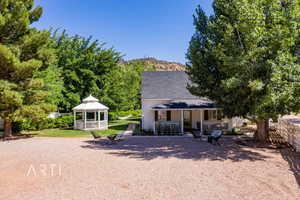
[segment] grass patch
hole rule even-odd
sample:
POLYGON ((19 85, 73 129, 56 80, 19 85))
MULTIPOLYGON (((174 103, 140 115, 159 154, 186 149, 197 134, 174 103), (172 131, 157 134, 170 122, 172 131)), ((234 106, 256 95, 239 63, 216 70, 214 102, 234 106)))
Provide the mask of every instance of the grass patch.
MULTIPOLYGON (((46 130, 36 131, 23 131, 22 134, 31 134, 35 136, 42 137, 87 137, 91 136, 91 131, 87 131, 68 129, 44 129, 46 130)), ((107 130, 102 130, 96 131, 99 135, 103 136, 107 136, 113 134, 115 134, 126 130, 128 126, 128 124, 133 123, 139 124, 140 122, 140 118, 129 118, 131 119, 121 120, 117 120, 109 122, 109 129, 107 130)), ((4 133, 0 131, 0 138, 3 134, 4 133)))
MULTIPOLYGON (((30 134, 34 134, 34 136, 43 137, 87 137, 91 136, 91 131, 85 131, 69 129, 44 129, 46 130, 26 132, 28 133, 26 134, 30 133, 30 134)), ((108 130, 104 130, 94 131, 96 132, 100 135, 102 136, 106 136, 117 133, 123 131, 127 129, 127 125, 117 125, 112 127, 111 126, 108 130)), ((27 133, 25 132, 23 133, 25 134, 27 133)))
POLYGON ((131 123, 139 124, 140 122, 140 118, 129 118, 131 119, 122 120, 118 120, 110 121, 109 123, 109 127, 112 127, 122 125, 127 125, 131 123))

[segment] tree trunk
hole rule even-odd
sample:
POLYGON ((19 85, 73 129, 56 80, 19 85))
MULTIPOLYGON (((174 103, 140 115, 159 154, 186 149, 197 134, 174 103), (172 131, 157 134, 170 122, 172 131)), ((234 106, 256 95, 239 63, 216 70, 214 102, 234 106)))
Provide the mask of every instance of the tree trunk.
POLYGON ((269 120, 264 120, 256 122, 257 127, 257 131, 255 133, 255 140, 259 141, 260 142, 267 142, 267 141, 269 137, 269 120))
POLYGON ((4 120, 4 137, 12 137, 12 122, 8 120, 4 120))

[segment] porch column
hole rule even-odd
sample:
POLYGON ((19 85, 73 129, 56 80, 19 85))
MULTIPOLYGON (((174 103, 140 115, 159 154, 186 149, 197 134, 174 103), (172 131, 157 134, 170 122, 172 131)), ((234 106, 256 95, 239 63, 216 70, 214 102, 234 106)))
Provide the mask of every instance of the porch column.
POLYGON ((184 133, 184 121, 183 110, 181 110, 181 131, 183 135, 184 133))
POLYGON ((201 134, 203 134, 203 110, 200 110, 200 119, 201 123, 200 121, 201 125, 200 126, 201 134))
POLYGON ((98 127, 100 130, 100 111, 98 111, 98 127))
POLYGON ((76 111, 74 111, 74 129, 76 129, 76 111))
POLYGON ((86 120, 87 116, 86 111, 84 111, 84 129, 86 129, 86 120))

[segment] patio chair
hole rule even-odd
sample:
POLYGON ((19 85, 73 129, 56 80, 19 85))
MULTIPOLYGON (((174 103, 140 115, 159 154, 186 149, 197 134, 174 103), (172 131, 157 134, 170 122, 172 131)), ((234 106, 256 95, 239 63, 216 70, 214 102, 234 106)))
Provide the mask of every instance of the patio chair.
POLYGON ((194 129, 192 132, 194 138, 197 139, 201 139, 202 138, 202 134, 200 130, 198 130, 194 129))
POLYGON ((91 133, 94 139, 94 143, 96 143, 97 140, 101 139, 101 135, 97 134, 96 132, 92 131, 91 133))
POLYGON ((212 132, 210 136, 208 136, 208 142, 213 144, 214 142, 219 145, 221 144, 218 142, 219 140, 222 136, 222 131, 220 130, 216 130, 212 132))
POLYGON ((106 137, 109 139, 109 140, 111 144, 115 143, 116 142, 124 139, 124 134, 120 133, 116 134, 113 134, 106 137))

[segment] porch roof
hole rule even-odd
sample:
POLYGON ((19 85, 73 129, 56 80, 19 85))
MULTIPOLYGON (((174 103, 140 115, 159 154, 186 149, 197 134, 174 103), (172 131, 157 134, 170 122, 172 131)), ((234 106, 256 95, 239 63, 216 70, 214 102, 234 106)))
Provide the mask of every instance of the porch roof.
POLYGON ((167 103, 161 104, 156 105, 151 108, 154 110, 170 110, 187 109, 203 109, 207 108, 210 109, 217 108, 215 103, 211 101, 205 100, 199 99, 201 100, 182 100, 172 101, 167 103))

